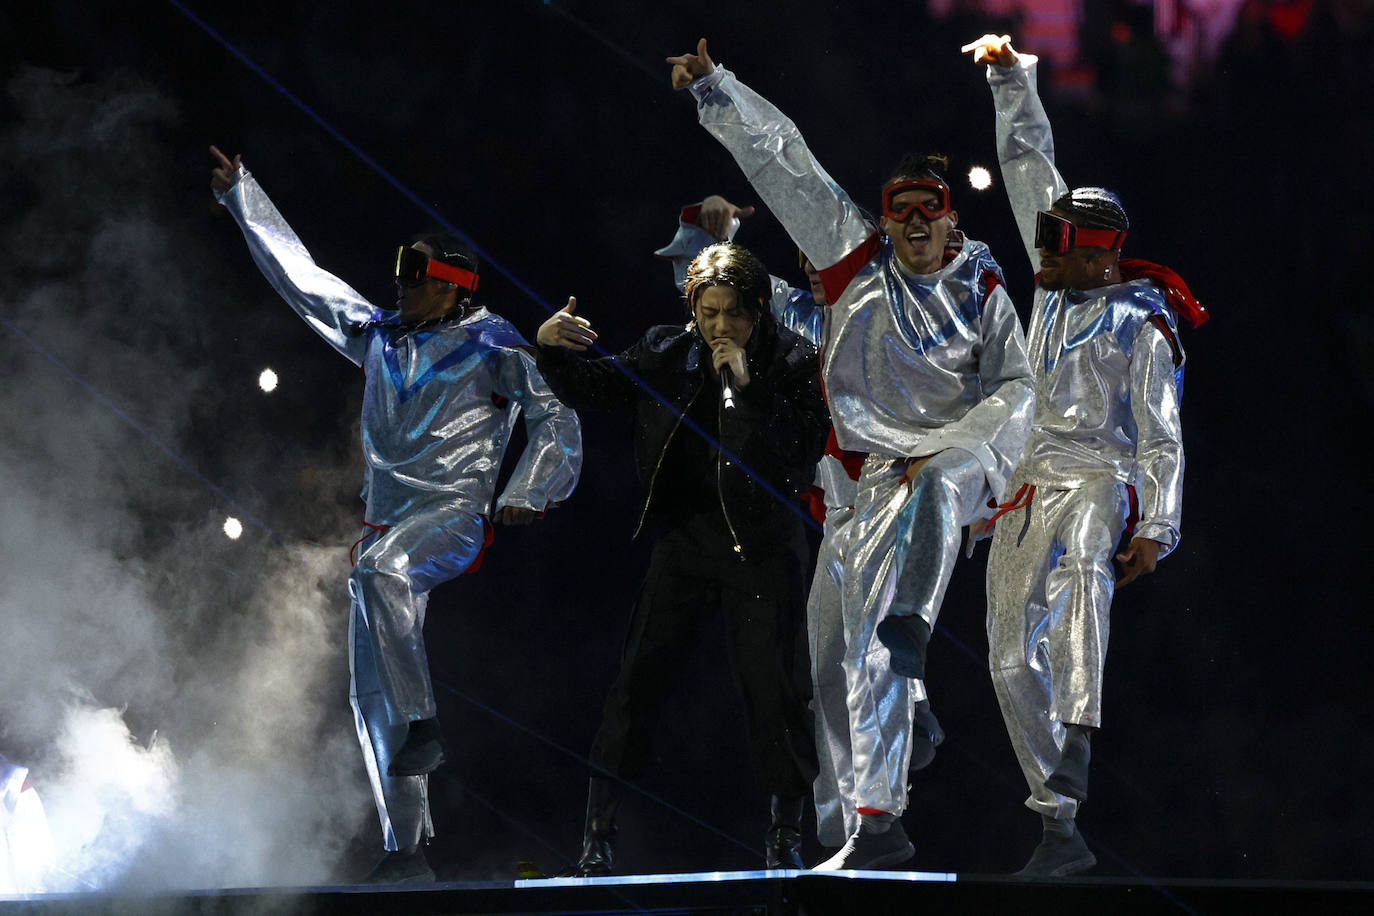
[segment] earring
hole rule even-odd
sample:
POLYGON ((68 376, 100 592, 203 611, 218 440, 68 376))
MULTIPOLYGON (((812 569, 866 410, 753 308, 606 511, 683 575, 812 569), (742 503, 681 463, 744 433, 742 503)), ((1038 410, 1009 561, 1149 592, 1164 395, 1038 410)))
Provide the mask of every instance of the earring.
POLYGON ((1110 275, 1110 267, 1104 268, 1103 279, 1109 279, 1110 275))

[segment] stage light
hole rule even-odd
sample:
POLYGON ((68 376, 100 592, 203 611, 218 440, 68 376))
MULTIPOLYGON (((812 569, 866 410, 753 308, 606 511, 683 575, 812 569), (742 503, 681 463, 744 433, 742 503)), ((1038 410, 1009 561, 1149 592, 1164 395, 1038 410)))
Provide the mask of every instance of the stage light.
POLYGON ((988 169, 981 166, 976 166, 970 169, 968 177, 970 185, 976 190, 986 190, 992 185, 992 177, 988 169))
POLYGON ((244 530, 241 523, 237 518, 231 517, 227 517, 223 525, 223 531, 225 535, 231 539, 238 539, 244 530))
POLYGON ((272 369, 268 368, 262 371, 258 378, 258 384, 262 391, 269 393, 276 389, 278 382, 278 376, 272 369))

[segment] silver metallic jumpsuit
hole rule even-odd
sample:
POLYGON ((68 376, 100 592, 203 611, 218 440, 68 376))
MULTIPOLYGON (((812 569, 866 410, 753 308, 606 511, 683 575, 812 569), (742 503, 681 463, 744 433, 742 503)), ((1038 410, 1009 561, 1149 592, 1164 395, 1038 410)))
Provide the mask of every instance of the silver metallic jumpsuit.
POLYGON ((701 123, 730 150, 759 194, 820 273, 832 306, 824 335, 823 378, 839 447, 867 454, 859 479, 841 577, 845 675, 856 810, 903 813, 917 683, 893 674, 874 650, 876 625, 887 614, 918 614, 933 626, 958 553, 962 526, 988 513, 988 498, 998 499, 1026 437, 1033 405, 1021 328, 986 245, 968 239, 957 256, 934 274, 916 275, 897 260, 888 241, 867 224, 855 204, 815 162, 793 122, 720 66, 691 84, 701 123), (930 457, 909 488, 901 481, 911 457, 930 457))
POLYGON ((427 777, 388 777, 389 760, 404 742, 410 722, 436 716, 422 631, 429 590, 469 570, 490 538, 489 514, 510 505, 542 512, 571 494, 582 462, 580 425, 575 414, 552 395, 519 333, 503 319, 481 308, 465 318, 407 329, 366 324, 396 316, 375 307, 344 282, 320 268, 250 173, 240 168, 234 186, 218 197, 239 223, 254 260, 274 288, 317 333, 367 373, 360 429, 366 469, 367 536, 348 583, 352 606, 350 633, 351 702, 387 850, 403 849, 434 833, 427 806, 427 777), (495 484, 509 437, 523 409, 529 442, 494 510, 495 484))
MULTIPOLYGON (((1174 316, 1157 289, 1142 279, 1085 291, 1036 289, 1028 339, 1037 395, 1034 422, 1025 453, 1007 489, 1027 504, 1001 517, 996 525, 987 576, 990 667, 1008 732, 1031 791, 1026 806, 1049 817, 1073 818, 1078 802, 1045 788, 1044 781, 1061 759, 1066 724, 1101 725, 1101 683, 1115 575, 1112 558, 1128 518, 1131 486, 1138 493, 1140 520, 1134 535, 1162 543, 1161 557, 1174 548, 1179 535, 1183 457, 1179 411, 1182 368, 1174 316)), ((1033 265, 1039 268, 1039 252, 1033 244, 1036 213, 1070 190, 1055 168, 1051 127, 1035 90, 1036 56, 1023 53, 1013 67, 988 66, 997 115, 997 144, 1004 182, 1033 265)))

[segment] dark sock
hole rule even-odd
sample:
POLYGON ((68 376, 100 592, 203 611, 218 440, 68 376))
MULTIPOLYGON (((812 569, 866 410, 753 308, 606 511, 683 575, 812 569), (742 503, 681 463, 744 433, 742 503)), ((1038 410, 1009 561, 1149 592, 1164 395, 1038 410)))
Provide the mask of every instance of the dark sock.
POLYGON ((870 834, 879 834, 887 832, 897 819, 896 815, 886 812, 877 812, 872 814, 864 813, 860 814, 861 829, 870 834))
POLYGON ((1042 814, 1043 829, 1046 838, 1068 839, 1072 836, 1075 828, 1073 818, 1058 818, 1042 814))

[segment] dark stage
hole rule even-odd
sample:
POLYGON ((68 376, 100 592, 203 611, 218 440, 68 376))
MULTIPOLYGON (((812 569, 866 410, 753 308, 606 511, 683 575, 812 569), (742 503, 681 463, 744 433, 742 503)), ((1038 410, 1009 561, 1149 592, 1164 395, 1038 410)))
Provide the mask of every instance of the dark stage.
POLYGON ((951 913, 1017 913, 1110 912, 1118 914, 1267 912, 1272 913, 1366 913, 1374 902, 1374 885, 1363 883, 1167 880, 1148 881, 1105 878, 1023 881, 1001 876, 859 871, 824 875, 812 872, 778 871, 645 875, 620 878, 531 880, 511 882, 446 882, 429 886, 377 889, 360 886, 293 888, 256 888, 145 897, 76 896, 0 904, 0 914, 95 916, 99 914, 185 914, 289 913, 328 916, 355 914, 701 914, 705 916, 838 916, 919 911, 928 908, 951 913))

